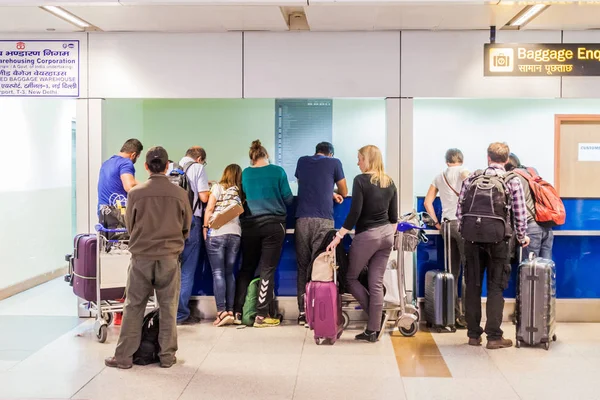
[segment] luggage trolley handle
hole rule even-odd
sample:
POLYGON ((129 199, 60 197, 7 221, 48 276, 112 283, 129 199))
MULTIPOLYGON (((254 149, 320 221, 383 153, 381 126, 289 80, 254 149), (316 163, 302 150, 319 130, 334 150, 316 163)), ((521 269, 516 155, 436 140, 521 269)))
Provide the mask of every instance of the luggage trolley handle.
POLYGON ((127 229, 122 228, 116 229, 110 229, 104 228, 104 226, 100 224, 96 224, 95 228, 97 232, 110 233, 127 233, 127 229))

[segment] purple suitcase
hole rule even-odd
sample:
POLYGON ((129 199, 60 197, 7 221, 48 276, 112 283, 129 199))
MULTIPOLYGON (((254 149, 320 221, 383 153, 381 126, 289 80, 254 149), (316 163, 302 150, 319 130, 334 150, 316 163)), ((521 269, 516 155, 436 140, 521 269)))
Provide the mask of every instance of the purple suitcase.
POLYGON ((341 297, 339 293, 338 287, 335 282, 321 282, 313 281, 308 283, 306 289, 305 304, 306 316, 310 329, 314 330, 314 334, 315 342, 319 345, 327 341, 329 344, 333 344, 342 336, 344 321, 342 311, 341 297))
MULTIPOLYGON (((96 284, 97 240, 96 235, 88 234, 82 234, 76 236, 74 240, 74 252, 72 256, 72 270, 73 272, 72 283, 74 294, 87 301, 91 301, 96 302, 96 284)), ((125 288, 101 289, 101 300, 116 300, 124 298, 125 288)))

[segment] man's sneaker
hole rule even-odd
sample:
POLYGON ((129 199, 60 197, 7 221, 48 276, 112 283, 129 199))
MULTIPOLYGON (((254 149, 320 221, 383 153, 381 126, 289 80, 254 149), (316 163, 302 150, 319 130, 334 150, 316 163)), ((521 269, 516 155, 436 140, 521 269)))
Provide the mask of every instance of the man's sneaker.
POLYGON ((477 338, 469 338, 468 345, 473 346, 481 346, 482 342, 482 341, 481 337, 477 338))
POLYGON ((502 339, 494 340, 488 340, 487 343, 486 348, 492 350, 492 349, 496 349, 507 348, 512 347, 513 343, 510 339, 500 338, 502 339))
POLYGON ((160 362, 160 367, 163 368, 169 368, 176 364, 177 360, 175 356, 174 356, 172 360, 169 362, 160 362))
POLYGON ((237 312, 235 313, 234 314, 234 325, 241 325, 242 323, 242 313, 237 312))
POLYGON ((306 314, 303 312, 299 314, 298 321, 298 325, 303 326, 307 325, 306 324, 306 314))
POLYGON ((117 361, 116 357, 105 358, 105 364, 107 367, 123 369, 128 369, 132 368, 133 364, 131 363, 121 363, 117 361))
POLYGON ((280 320, 278 319, 266 317, 256 317, 253 327, 258 328, 273 327, 281 325, 280 324, 280 320))

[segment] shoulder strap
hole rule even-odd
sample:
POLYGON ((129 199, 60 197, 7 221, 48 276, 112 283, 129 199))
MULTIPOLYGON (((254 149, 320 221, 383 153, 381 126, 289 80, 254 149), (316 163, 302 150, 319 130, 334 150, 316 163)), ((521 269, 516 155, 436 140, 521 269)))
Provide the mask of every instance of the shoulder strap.
POLYGON ((457 197, 460 197, 460 195, 450 184, 447 178, 445 173, 443 171, 442 174, 444 181, 448 187, 452 190, 457 197))

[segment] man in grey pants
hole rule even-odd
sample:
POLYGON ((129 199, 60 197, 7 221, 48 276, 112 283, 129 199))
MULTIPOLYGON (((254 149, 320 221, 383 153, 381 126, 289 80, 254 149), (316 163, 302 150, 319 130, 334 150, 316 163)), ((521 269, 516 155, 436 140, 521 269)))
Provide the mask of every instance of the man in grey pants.
POLYGON ((192 218, 192 212, 186 191, 170 182, 165 174, 168 168, 168 154, 163 147, 154 147, 147 152, 145 166, 151 176, 148 181, 133 188, 129 193, 125 220, 130 237, 129 248, 132 256, 129 270, 121 332, 114 357, 107 358, 104 363, 109 367, 127 369, 132 367, 132 357, 140 345, 144 313, 149 298, 155 289, 160 310, 159 317, 160 367, 170 368, 176 361, 177 340, 176 321, 181 274, 179 258, 184 246, 184 241, 188 237, 192 218))
POLYGON ((298 199, 296 213, 295 238, 297 265, 298 263, 297 288, 299 315, 298 324, 304 326, 306 321, 305 314, 304 299, 309 267, 316 252, 328 231, 334 228, 333 213, 333 202, 342 203, 348 192, 342 165, 339 159, 333 158, 334 152, 333 144, 326 142, 317 144, 315 156, 302 156, 298 161, 295 175, 298 182, 298 199), (338 192, 334 194, 334 186, 337 186, 338 192))

